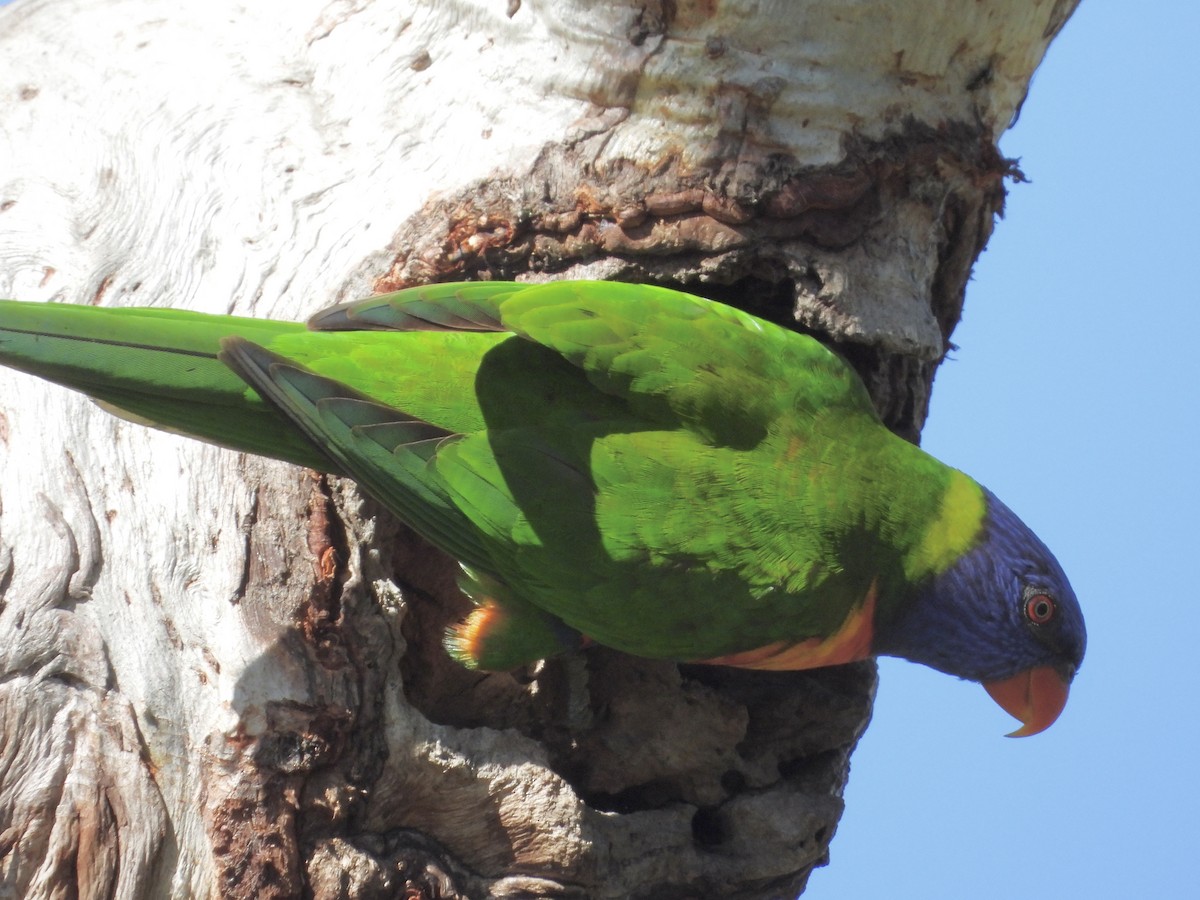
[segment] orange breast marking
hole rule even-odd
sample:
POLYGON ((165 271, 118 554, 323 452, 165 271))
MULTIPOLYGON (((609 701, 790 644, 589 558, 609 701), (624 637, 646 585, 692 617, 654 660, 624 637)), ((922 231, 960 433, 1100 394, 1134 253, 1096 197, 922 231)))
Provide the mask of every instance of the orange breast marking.
POLYGON ((877 597, 877 582, 873 580, 861 605, 850 614, 836 632, 827 638, 812 638, 797 642, 779 641, 751 650, 709 659, 695 661, 699 663, 753 669, 779 671, 807 669, 853 662, 869 657, 873 634, 873 620, 877 597))

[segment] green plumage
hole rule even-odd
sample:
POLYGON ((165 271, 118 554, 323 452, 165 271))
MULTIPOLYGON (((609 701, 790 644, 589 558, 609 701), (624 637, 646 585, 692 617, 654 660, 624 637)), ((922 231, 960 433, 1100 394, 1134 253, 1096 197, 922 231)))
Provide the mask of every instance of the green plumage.
POLYGON ((891 618, 930 579, 976 543, 984 512, 979 486, 885 430, 855 372, 820 343, 719 304, 664 289, 607 283, 562 282, 537 286, 491 283, 418 288, 333 309, 302 325, 169 311, 0 303, 0 361, 83 391, 129 416, 235 448, 349 476, 469 569, 464 586, 491 613, 459 634, 454 649, 474 665, 501 669, 559 651, 576 636, 648 657, 697 660, 834 636, 871 595, 878 597, 877 621, 891 618))

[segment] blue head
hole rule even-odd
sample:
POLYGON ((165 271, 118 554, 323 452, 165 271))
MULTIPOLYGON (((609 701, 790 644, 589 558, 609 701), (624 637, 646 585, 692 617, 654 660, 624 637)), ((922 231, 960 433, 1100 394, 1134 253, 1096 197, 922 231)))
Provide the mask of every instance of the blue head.
POLYGON ((1079 603, 1057 560, 1035 534, 993 494, 985 490, 986 516, 977 545, 922 588, 912 603, 876 634, 875 652, 902 657, 985 685, 995 701, 1025 724, 1014 735, 1032 734, 1045 729, 1056 719, 1066 702, 1069 685, 1083 658, 1087 636, 1079 603))

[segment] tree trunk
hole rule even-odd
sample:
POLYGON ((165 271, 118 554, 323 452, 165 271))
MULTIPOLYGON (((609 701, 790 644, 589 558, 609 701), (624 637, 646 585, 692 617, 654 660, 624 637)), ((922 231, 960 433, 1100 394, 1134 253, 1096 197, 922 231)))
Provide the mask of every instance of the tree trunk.
MULTIPOLYGON (((643 0, 270 0, 184 4, 137 0, 20 0, 0 10, 0 294, 27 300, 180 307, 296 320, 331 302, 434 279, 595 277, 676 285, 825 336, 861 370, 889 426, 915 440, 924 419, 931 381, 961 310, 965 283, 1015 171, 995 143, 1022 103, 1033 70, 1077 0, 780 0, 774 3, 643 0)), ((850 752, 870 717, 873 664, 802 673, 766 674, 648 662, 597 649, 505 676, 468 673, 444 657, 439 635, 466 606, 454 587, 454 565, 345 482, 128 425, 57 388, 6 372, 0 385, 0 703, 0 882, 4 896, 148 897, 783 897, 800 892, 836 830, 850 752)))

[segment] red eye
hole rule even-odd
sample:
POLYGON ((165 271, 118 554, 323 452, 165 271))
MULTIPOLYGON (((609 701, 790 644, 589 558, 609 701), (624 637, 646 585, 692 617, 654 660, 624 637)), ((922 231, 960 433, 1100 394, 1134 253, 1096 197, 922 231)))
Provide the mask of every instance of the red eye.
POLYGON ((1027 599, 1025 606, 1025 614, 1032 623, 1039 625, 1043 625, 1049 622, 1054 618, 1056 607, 1052 598, 1044 594, 1034 594, 1027 599))

